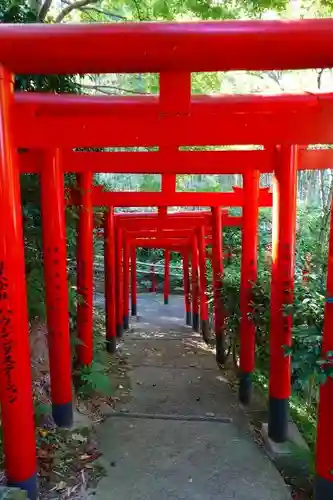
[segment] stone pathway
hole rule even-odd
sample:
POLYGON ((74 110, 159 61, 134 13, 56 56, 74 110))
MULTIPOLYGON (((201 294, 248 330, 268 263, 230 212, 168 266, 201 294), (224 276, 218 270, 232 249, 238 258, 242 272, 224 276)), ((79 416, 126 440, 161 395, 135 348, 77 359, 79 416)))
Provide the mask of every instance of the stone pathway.
POLYGON ((290 495, 283 480, 273 465, 253 439, 245 416, 226 380, 216 366, 214 355, 201 341, 199 336, 184 325, 183 298, 172 296, 169 305, 162 304, 162 298, 152 294, 139 296, 138 309, 139 318, 132 323, 132 330, 126 336, 121 348, 128 358, 133 397, 120 411, 107 418, 98 430, 107 474, 90 497, 99 500, 236 500, 289 500, 290 495))

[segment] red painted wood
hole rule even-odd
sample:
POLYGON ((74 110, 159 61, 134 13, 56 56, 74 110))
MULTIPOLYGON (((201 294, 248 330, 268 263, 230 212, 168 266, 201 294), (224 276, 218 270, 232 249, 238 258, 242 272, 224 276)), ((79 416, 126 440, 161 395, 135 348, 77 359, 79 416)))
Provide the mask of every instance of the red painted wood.
POLYGON ((77 243, 77 292, 78 296, 77 313, 77 331, 80 342, 77 346, 78 362, 82 365, 90 365, 93 360, 93 224, 94 226, 92 199, 92 173, 86 173, 77 175, 78 188, 80 205, 78 206, 77 243))
POLYGON ((182 255, 183 273, 184 292, 185 310, 186 313, 189 314, 191 313, 191 301, 190 297, 191 291, 190 286, 189 265, 189 255, 188 251, 184 251, 182 255))
POLYGON ((198 244, 199 262, 199 269, 200 291, 200 309, 201 321, 205 321, 208 320, 208 313, 207 290, 206 262, 205 236, 204 227, 202 226, 197 229, 198 244))
POLYGON ((44 162, 46 167, 41 179, 41 202, 44 270, 46 307, 48 334, 47 338, 48 343, 50 370, 52 405, 59 405, 72 403, 72 375, 71 371, 72 361, 69 325, 69 303, 67 273, 67 251, 64 190, 64 178, 60 167, 61 159, 60 150, 46 152, 44 162))
POLYGON ((164 304, 168 303, 170 291, 170 251, 166 249, 164 252, 165 263, 164 266, 164 304))
POLYGON ((270 327, 270 370, 269 393, 273 398, 282 399, 289 398, 291 390, 291 367, 290 356, 285 356, 285 346, 291 346, 292 324, 292 316, 284 311, 285 306, 293 302, 295 254, 296 216, 297 169, 297 149, 293 145, 276 151, 275 176, 273 180, 273 225, 272 258, 271 304, 270 327))
POLYGON ((0 317, 1 327, 0 350, 0 388, 1 416, 5 469, 8 480, 10 484, 32 480, 37 471, 35 443, 34 409, 33 405, 27 303, 22 222, 22 210, 20 192, 19 174, 10 126, 10 108, 12 104, 12 75, 0 66, 0 202, 1 212, 6 215, 0 218, 1 243, 0 248, 0 317))
POLYGON ((115 265, 116 267, 115 255, 116 251, 115 242, 115 237, 114 212, 112 206, 105 212, 104 225, 104 261, 105 283, 105 302, 106 324, 106 339, 113 343, 116 336, 116 326, 117 322, 116 313, 116 272, 115 265))
MULTIPOLYGON (((92 192, 93 206, 120 206, 124 207, 129 206, 135 207, 148 206, 220 206, 231 207, 242 206, 243 202, 243 192, 242 188, 234 188, 233 192, 214 193, 200 192, 177 192, 172 194, 159 192, 154 192, 150 193, 144 192, 110 192, 104 191, 100 186, 95 186, 92 192)), ((259 202, 260 206, 271 206, 272 202, 272 195, 267 188, 261 188, 259 196, 259 202)), ((73 191, 67 203, 77 203, 77 195, 73 191)))
MULTIPOLYGON (((119 225, 130 232, 137 231, 145 231, 150 232, 159 230, 160 232, 173 231, 190 231, 203 222, 209 234, 211 230, 211 215, 205 211, 203 217, 197 212, 188 212, 191 215, 179 214, 179 217, 174 217, 168 214, 167 218, 160 220, 152 213, 153 217, 143 217, 138 214, 131 214, 136 217, 129 217, 116 215, 116 224, 119 225)), ((237 227, 242 225, 242 217, 238 216, 231 216, 223 212, 222 216, 223 226, 233 226, 237 227)))
POLYGON ((192 239, 191 264, 191 271, 192 293, 192 312, 193 316, 199 315, 199 297, 200 293, 199 276, 199 260, 198 245, 198 241, 197 232, 195 232, 192 239))
POLYGON ((131 297, 132 311, 136 311, 137 307, 137 277, 136 256, 136 248, 135 246, 131 246, 131 297))
POLYGON ((136 247, 151 248, 161 248, 170 249, 176 247, 183 247, 189 244, 189 239, 185 238, 181 238, 165 238, 161 239, 139 238, 130 240, 131 244, 136 247))
POLYGON ((253 112, 216 114, 196 114, 172 116, 168 115, 152 117, 145 115, 137 117, 95 115, 86 117, 78 115, 65 117, 61 116, 40 116, 25 120, 14 120, 14 135, 15 145, 20 148, 42 148, 111 147, 153 147, 158 144, 162 147, 177 143, 186 146, 213 146, 222 144, 229 145, 239 144, 243 145, 262 144, 273 147, 277 142, 281 144, 299 143, 304 144, 324 144, 333 143, 333 131, 330 125, 333 115, 331 102, 326 105, 306 107, 302 110, 276 113, 257 113, 253 112))
POLYGON ((124 271, 123 278, 123 300, 124 304, 123 307, 123 311, 124 325, 128 323, 129 313, 129 307, 130 285, 130 243, 127 236, 127 232, 123 231, 124 236, 123 249, 124 247, 123 260, 124 271))
POLYGON ((323 68, 333 66, 333 21, 329 19, 311 19, 313 20, 267 21, 234 21, 191 23, 122 23, 100 24, 30 24, 22 26, 9 25, 0 27, 0 49, 3 64, 15 73, 41 74, 46 73, 56 74, 130 72, 189 71, 218 71, 323 68))
MULTIPOLYGON (((221 207, 212 207, 212 251, 211 255, 212 259, 213 277, 214 308, 214 323, 215 335, 218 337, 223 337, 224 333, 224 323, 223 298, 222 288, 223 284, 223 244, 222 240, 223 238, 222 233, 223 225, 221 207)), ((220 344, 224 342, 220 342, 220 344)))
POLYGON ((116 275, 115 273, 116 285, 116 309, 117 327, 118 329, 123 326, 123 264, 123 230, 117 227, 116 232, 116 263, 115 267, 116 275))
MULTIPOLYGON (((331 429, 333 402, 333 381, 330 376, 325 383, 320 385, 320 394, 318 410, 317 431, 316 458, 316 471, 318 476, 332 482, 333 456, 333 438, 331 429)), ((330 365, 332 361, 333 343, 333 331, 332 327, 333 323, 333 303, 332 299, 333 295, 333 210, 331 206, 331 215, 328 260, 327 285, 327 296, 325 305, 322 352, 322 358, 328 360, 330 365)))
POLYGON ((260 178, 258 170, 248 173, 243 176, 243 183, 245 194, 244 198, 243 215, 242 245, 241 264, 240 306, 241 311, 240 332, 240 368, 243 374, 249 374, 254 370, 255 364, 255 340, 256 330, 255 325, 250 316, 252 311, 252 289, 257 277, 258 214, 258 204, 259 182, 260 178))
MULTIPOLYGON (((252 169, 258 170, 262 173, 273 173, 273 152, 265 150, 236 150, 214 151, 184 151, 180 150, 171 152, 162 151, 138 153, 134 152, 75 152, 65 149, 62 154, 62 169, 66 172, 85 172, 90 171, 106 173, 159 173, 198 174, 202 173, 213 174, 243 174, 252 169)), ((304 149, 299 152, 298 170, 326 169, 333 167, 333 149, 309 150, 304 149)), ((37 150, 32 150, 19 154, 20 173, 36 173, 41 171, 42 165, 42 153, 37 150)))

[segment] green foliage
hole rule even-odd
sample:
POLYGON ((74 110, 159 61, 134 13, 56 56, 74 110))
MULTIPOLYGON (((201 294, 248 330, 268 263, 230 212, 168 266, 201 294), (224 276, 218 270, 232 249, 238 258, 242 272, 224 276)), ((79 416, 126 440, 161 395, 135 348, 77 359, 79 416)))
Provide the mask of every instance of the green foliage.
POLYGON ((106 365, 94 360, 91 366, 86 366, 81 369, 80 374, 80 383, 81 381, 79 392, 81 395, 87 397, 97 393, 101 394, 105 396, 110 396, 113 391, 109 374, 106 365))
MULTIPOLYGON (((316 404, 319 385, 332 375, 331 359, 332 353, 326 359, 322 359, 322 336, 324 313, 324 303, 326 284, 326 275, 327 243, 326 252, 318 242, 319 236, 322 232, 322 212, 318 210, 308 212, 301 209, 298 214, 297 221, 297 249, 295 290, 293 305, 286 308, 285 313, 293 316, 293 342, 291 350, 286 348, 286 355, 292 355, 292 380, 294 393, 301 397, 309 407, 316 404), (311 255, 311 270, 307 284, 303 280, 303 273, 306 251, 311 255)), ((269 369, 269 331, 270 309, 270 288, 271 272, 270 265, 265 258, 267 254, 267 244, 271 239, 271 226, 268 219, 268 213, 263 213, 260 220, 259 245, 259 261, 258 278, 253 288, 253 309, 252 316, 255 322, 257 339, 256 346, 256 367, 268 375, 269 369)), ((240 283, 239 275, 240 267, 240 256, 233 256, 232 263, 226 266, 223 287, 224 304, 228 315, 226 330, 229 335, 239 335, 240 307, 239 303, 240 283)), ((235 236, 231 240, 227 227, 224 240, 231 246, 240 243, 235 236)), ((327 231, 322 238, 327 242, 327 231)))
MULTIPOLYGON (((38 316, 42 319, 45 315, 44 283, 43 268, 42 235, 40 201, 40 181, 38 175, 26 174, 21 176, 21 188, 24 222, 25 254, 29 313, 31 318, 38 316)), ((77 92, 74 76, 43 75, 16 75, 15 89, 23 91, 77 92)), ((2 1, 0 5, 0 23, 30 23, 37 22, 37 17, 27 1, 2 1)), ((73 256, 75 251, 74 243, 75 223, 73 216, 73 210, 68 210, 67 223, 68 245, 68 257, 73 256)), ((66 185, 73 181, 73 176, 66 176, 66 185)), ((71 301, 71 311, 74 312, 75 302, 71 301)))

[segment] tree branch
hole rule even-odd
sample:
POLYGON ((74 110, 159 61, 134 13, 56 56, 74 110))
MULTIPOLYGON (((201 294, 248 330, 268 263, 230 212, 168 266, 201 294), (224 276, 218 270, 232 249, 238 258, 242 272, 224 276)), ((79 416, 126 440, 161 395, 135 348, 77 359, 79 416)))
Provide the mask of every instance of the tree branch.
POLYGON ((323 72, 324 74, 324 69, 321 69, 317 71, 317 84, 319 91, 321 87, 322 78, 323 72))
POLYGON ((139 4, 137 1, 138 0, 133 0, 134 5, 136 9, 138 17, 139 20, 142 21, 144 20, 144 17, 142 17, 139 4))
POLYGON ((113 90, 123 92, 130 94, 141 95, 150 95, 149 93, 145 92, 141 92, 133 90, 121 88, 116 86, 100 85, 91 85, 78 83, 78 87, 79 86, 84 89, 92 89, 100 91, 102 93, 109 95, 114 95, 115 92, 108 92, 108 90, 113 90))
POLYGON ((89 6, 81 7, 80 10, 83 11, 92 11, 97 12, 109 17, 123 20, 127 20, 128 19, 124 16, 110 12, 104 10, 97 7, 91 6, 87 5, 89 6))
POLYGON ((46 17, 47 13, 48 13, 52 3, 52 0, 45 0, 40 9, 37 18, 37 20, 40 22, 44 21, 46 17))
POLYGON ((78 0, 74 2, 67 5, 58 15, 55 20, 56 23, 59 23, 66 17, 74 10, 79 9, 92 3, 97 3, 98 0, 78 0))

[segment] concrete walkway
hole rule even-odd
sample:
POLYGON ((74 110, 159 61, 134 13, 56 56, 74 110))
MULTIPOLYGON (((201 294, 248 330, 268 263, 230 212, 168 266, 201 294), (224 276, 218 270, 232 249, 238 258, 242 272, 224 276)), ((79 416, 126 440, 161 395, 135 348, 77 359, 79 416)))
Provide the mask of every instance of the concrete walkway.
POLYGON ((227 382, 215 364, 214 355, 184 323, 183 297, 172 296, 168 306, 163 305, 161 297, 146 294, 139 297, 138 308, 139 319, 132 323, 132 331, 127 334, 121 349, 128 357, 132 390, 132 400, 117 413, 107 419, 98 429, 107 474, 91 497, 97 500, 235 500, 288 500, 290 496, 282 478, 250 434, 247 420, 227 382))

